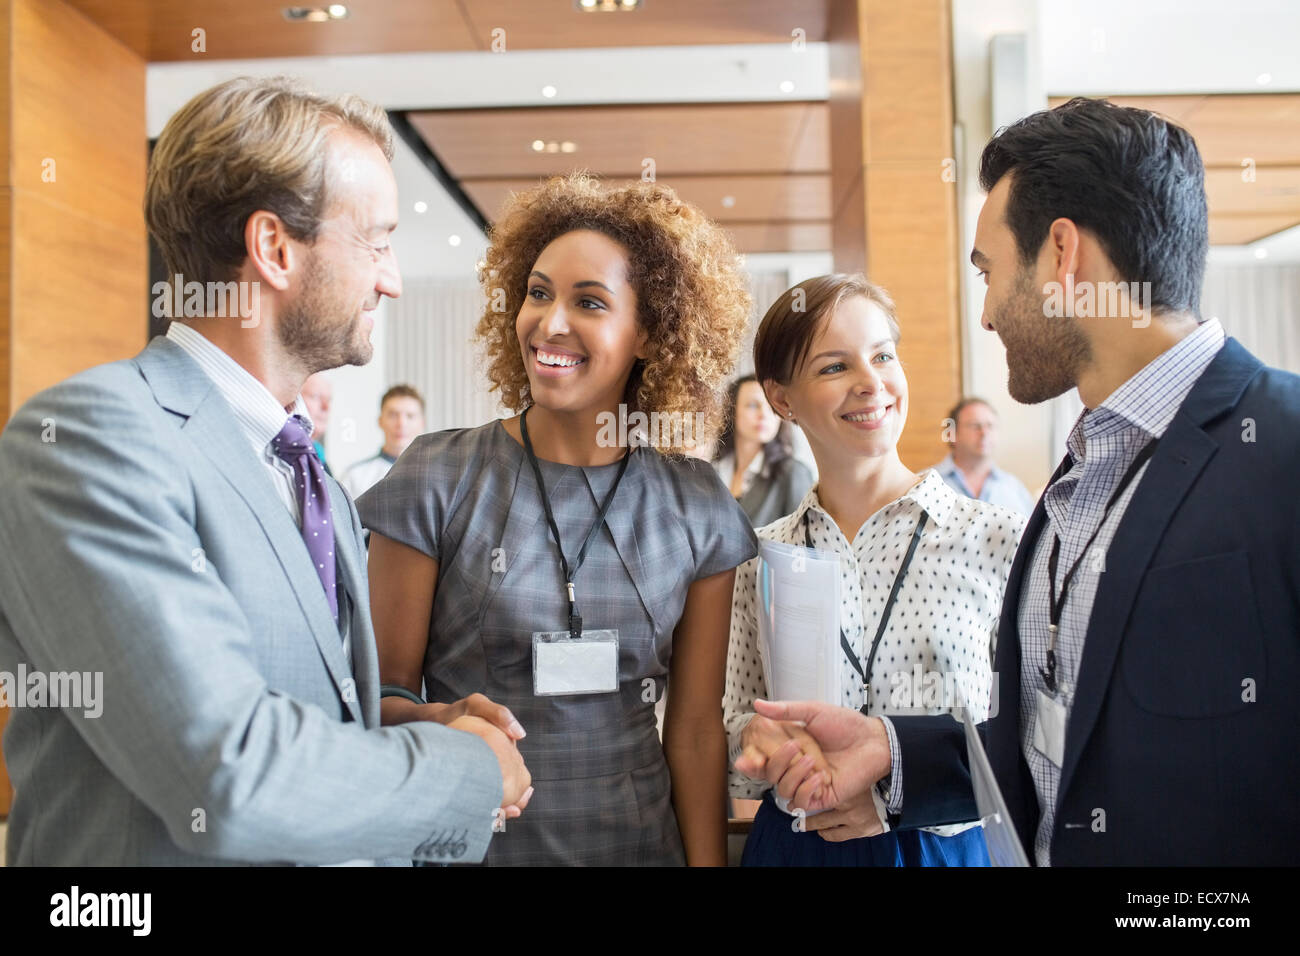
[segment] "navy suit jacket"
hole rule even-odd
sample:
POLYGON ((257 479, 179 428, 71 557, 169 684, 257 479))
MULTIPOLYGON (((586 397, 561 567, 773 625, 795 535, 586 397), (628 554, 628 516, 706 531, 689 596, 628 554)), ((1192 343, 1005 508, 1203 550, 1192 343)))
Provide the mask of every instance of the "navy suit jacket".
MULTIPOLYGON (((1050 851, 1052 865, 1255 865, 1300 863, 1300 497, 1300 376, 1267 367, 1229 338, 1177 411, 1118 525, 1095 599, 1069 719, 1050 851)), ((996 653, 998 710, 981 728, 992 766, 1030 859, 1041 814, 1036 790, 1021 751, 1018 611, 1035 544, 1048 527, 1040 500, 1028 523, 1007 584, 996 653)), ((950 717, 893 717, 902 753, 904 802, 899 827, 914 827, 976 818, 961 728, 950 717)), ((1072 466, 1068 455, 1053 480, 1072 466)))

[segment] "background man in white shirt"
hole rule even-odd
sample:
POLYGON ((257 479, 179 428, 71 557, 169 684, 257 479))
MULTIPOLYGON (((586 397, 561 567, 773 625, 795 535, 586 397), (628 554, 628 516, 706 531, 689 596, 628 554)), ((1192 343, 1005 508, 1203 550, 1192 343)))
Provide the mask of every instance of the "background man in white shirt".
POLYGON ((409 385, 399 384, 387 390, 381 400, 381 409, 378 423, 384 436, 384 442, 378 454, 355 464, 345 473, 342 482, 354 499, 358 497, 384 477, 392 466, 414 439, 425 430, 425 402, 417 389, 409 385))

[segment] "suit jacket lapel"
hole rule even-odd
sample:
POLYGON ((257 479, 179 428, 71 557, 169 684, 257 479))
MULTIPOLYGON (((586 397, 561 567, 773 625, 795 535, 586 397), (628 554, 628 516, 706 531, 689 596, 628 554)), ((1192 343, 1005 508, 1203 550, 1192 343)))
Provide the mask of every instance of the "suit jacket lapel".
MULTIPOLYGON (((137 360, 160 405, 188 419, 181 428, 248 505, 266 535, 293 590, 321 654, 341 696, 358 722, 363 718, 357 692, 347 692, 353 686, 337 625, 330 612, 319 578, 301 538, 301 532, 275 492, 262 464, 257 460, 226 401, 200 368, 175 343, 161 337, 155 338, 137 360)), ((336 547, 336 555, 348 549, 336 547)))
POLYGON ((352 673, 356 682, 354 717, 370 728, 379 726, 377 651, 369 612, 368 583, 364 568, 363 556, 354 546, 352 515, 346 494, 338 482, 331 478, 327 482, 335 530, 335 550, 338 561, 340 589, 349 597, 351 613, 349 638, 352 656, 352 673))
MULTIPOLYGON (((1024 589, 1039 537, 1047 523, 1044 505, 1040 498, 1028 520, 1010 570, 1000 618, 994 671, 998 676, 998 715, 1007 731, 989 738, 986 744, 992 765, 1012 811, 1022 844, 1027 848, 1032 848, 1040 814, 1036 792, 1013 794, 1019 792, 1021 747, 1020 710, 1021 656, 1018 631, 1019 611, 1024 589)), ((1072 457, 1068 453, 1049 480, 1049 486, 1073 467, 1072 457)))

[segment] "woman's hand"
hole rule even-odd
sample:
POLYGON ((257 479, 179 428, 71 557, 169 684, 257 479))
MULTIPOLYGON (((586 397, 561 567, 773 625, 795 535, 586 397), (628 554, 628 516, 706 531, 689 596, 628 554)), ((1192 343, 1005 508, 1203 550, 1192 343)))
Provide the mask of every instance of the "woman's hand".
POLYGON ((869 790, 833 809, 807 817, 804 822, 804 830, 820 832, 821 838, 829 842, 842 842, 858 838, 875 836, 885 832, 869 790))
POLYGON ((755 714, 742 732, 742 755, 736 759, 736 769, 753 778, 764 777, 770 757, 793 740, 795 747, 790 761, 788 772, 773 783, 779 795, 789 799, 800 784, 811 779, 811 774, 825 772, 824 782, 830 782, 830 770, 818 743, 798 722, 778 721, 755 714))

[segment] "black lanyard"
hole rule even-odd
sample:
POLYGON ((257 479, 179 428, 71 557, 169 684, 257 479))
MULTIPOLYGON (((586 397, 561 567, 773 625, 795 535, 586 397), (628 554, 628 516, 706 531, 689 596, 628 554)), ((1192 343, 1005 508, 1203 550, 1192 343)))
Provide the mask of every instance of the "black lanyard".
MULTIPOLYGON (((907 551, 897 573, 878 624, 865 665, 859 662, 841 626, 840 633, 840 642, 845 655, 863 682, 863 688, 867 698, 860 709, 865 716, 868 712, 870 701, 870 675, 879 643, 886 629, 895 600, 914 554, 928 519, 927 515, 923 510, 915 528, 907 551)), ((805 544, 809 549, 813 549, 809 521, 809 509, 805 509, 803 517, 805 544)))
POLYGON ((574 580, 603 524, 628 465, 633 448, 631 444, 622 458, 614 481, 599 509, 598 514, 571 568, 564 553, 559 531, 555 520, 538 461, 531 442, 526 422, 528 407, 521 413, 520 428, 524 446, 538 485, 549 527, 563 568, 569 606, 569 625, 570 637, 576 640, 582 636, 582 620, 576 609, 574 580))
POLYGON ((1056 693, 1056 667, 1057 663, 1055 649, 1061 616, 1075 574, 1106 521, 1112 508, 1133 480, 1145 462, 1150 459, 1158 443, 1159 438, 1152 438, 1140 451, 1128 468, 1105 506, 1101 519, 1063 579, 1059 596, 1056 592, 1055 582, 1061 542, 1059 536, 1054 533, 1054 540, 1049 559, 1049 638, 1046 669, 1040 671, 1049 690, 1056 693))

